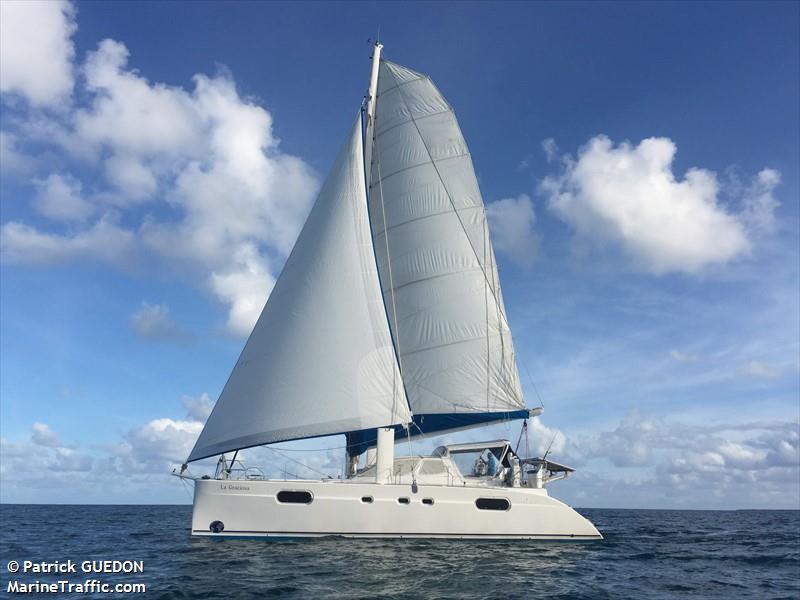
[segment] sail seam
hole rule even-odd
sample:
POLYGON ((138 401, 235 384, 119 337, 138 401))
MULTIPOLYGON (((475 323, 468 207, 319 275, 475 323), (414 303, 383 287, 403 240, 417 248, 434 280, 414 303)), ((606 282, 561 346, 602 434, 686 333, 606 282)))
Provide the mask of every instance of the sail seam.
MULTIPOLYGON (((412 116, 410 121, 414 124, 421 141, 426 151, 440 181, 447 195, 456 216, 467 239, 468 243, 480 265, 481 270, 484 276, 484 281, 489 286, 496 303, 500 303, 492 286, 489 282, 484 265, 480 264, 480 259, 468 234, 462 219, 448 188, 444 181, 435 159, 434 159, 415 118, 412 116)), ((404 96, 404 103, 407 101, 404 96)))
MULTIPOLYGON (((384 179, 388 179, 394 176, 409 170, 425 166, 432 163, 432 160, 429 160, 397 170, 382 178, 384 179)), ((467 152, 462 154, 455 155, 440 159, 438 160, 441 162, 452 160, 459 158, 469 157, 471 153, 467 152)), ((371 184, 370 187, 375 187, 375 184, 371 184)), ((375 139, 377 142, 377 135, 375 139)))
POLYGON ((485 336, 481 335, 450 342, 443 343, 430 346, 423 348, 419 348, 415 350, 405 353, 404 356, 409 356, 411 355, 428 351, 435 349, 471 342, 479 340, 483 340, 485 336))
MULTIPOLYGON (((427 219, 450 214, 451 210, 448 210, 432 213, 417 217, 389 226, 386 231, 382 230, 377 232, 376 236, 384 235, 387 231, 391 231, 395 229, 427 219)), ((480 210, 480 207, 476 206, 471 206, 460 209, 462 212, 470 210, 480 210)))
POLYGON ((420 81, 425 80, 425 77, 419 77, 417 78, 408 80, 397 84, 381 92, 381 95, 384 96, 393 92, 406 85, 420 81))
MULTIPOLYGON (((400 290, 419 283, 429 282, 429 281, 450 276, 463 274, 466 271, 462 269, 463 270, 437 274, 407 282, 393 288, 395 290, 400 290)), ((472 267, 471 271, 475 269, 472 267)))
MULTIPOLYGON (((381 131, 376 131, 376 136, 383 135, 403 125, 407 124, 411 122, 411 118, 408 119, 396 124, 392 125, 381 131)), ((452 113, 452 109, 448 107, 448 108, 444 110, 426 114, 417 117, 418 120, 423 120, 428 118, 445 114, 452 113)), ((410 115, 410 108, 409 110, 409 117, 410 115)))

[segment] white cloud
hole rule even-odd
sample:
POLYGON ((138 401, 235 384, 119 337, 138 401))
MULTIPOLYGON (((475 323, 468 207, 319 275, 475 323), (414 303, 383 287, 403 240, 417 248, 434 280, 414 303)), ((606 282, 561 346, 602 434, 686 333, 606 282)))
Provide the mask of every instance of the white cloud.
POLYGON ((196 156, 202 151, 203 145, 200 117, 190 95, 181 88, 150 83, 136 72, 126 69, 129 53, 124 44, 107 38, 99 44, 97 50, 89 53, 83 70, 86 78, 86 91, 93 95, 90 107, 77 110, 74 117, 77 135, 86 142, 108 147, 131 156, 161 155, 196 156))
POLYGON ((212 411, 214 403, 210 399, 208 393, 204 393, 197 397, 187 396, 183 396, 181 401, 183 406, 187 412, 187 418, 204 423, 212 411))
POLYGON ((134 235, 129 231, 121 228, 109 217, 100 220, 90 227, 74 234, 60 234, 46 233, 25 224, 14 222, 4 224, 0 230, 0 253, 4 261, 12 263, 34 265, 50 265, 79 260, 95 261, 122 266, 129 264, 134 253, 134 235))
POLYGON ((670 351, 670 356, 674 361, 684 363, 696 362, 700 360, 700 356, 696 354, 684 352, 674 349, 670 351))
POLYGON ((189 421, 166 418, 158 418, 152 420, 128 433, 125 437, 126 441, 120 452, 124 456, 135 461, 137 469, 151 469, 155 471, 163 468, 166 472, 173 465, 182 463, 188 456, 204 424, 193 420, 189 421))
POLYGON ((23 175, 29 172, 33 169, 35 162, 33 158, 17 150, 17 137, 7 132, 0 131, 0 165, 3 175, 23 175))
POLYGON ((745 191, 743 199, 744 208, 742 216, 745 223, 755 230, 761 232, 770 232, 775 229, 776 223, 774 213, 779 204, 773 193, 775 188, 780 184, 781 178, 780 173, 773 169, 765 168, 759 172, 745 191))
POLYGON ((553 138, 547 138, 542 141, 542 148, 545 153, 548 163, 554 162, 559 156, 559 152, 557 144, 553 138))
POLYGON ((536 257, 538 240, 534 232, 535 214, 532 201, 529 196, 523 194, 515 198, 507 198, 487 204, 486 211, 492 233, 494 246, 500 251, 506 254, 516 263, 524 267, 531 267, 536 257))
POLYGON ((144 165, 140 160, 134 157, 125 155, 116 155, 108 158, 105 162, 106 178, 127 198, 133 200, 147 200, 156 192, 158 184, 156 179, 151 170, 144 165))
POLYGON ((32 426, 31 441, 36 445, 48 447, 60 447, 61 443, 59 438, 57 435, 47 424, 36 422, 32 426))
POLYGON ((74 48, 71 37, 76 29, 73 6, 68 2, 56 0, 4 0, 0 5, 0 92, 20 94, 34 105, 57 107, 70 96, 73 86, 73 72, 72 59, 74 55, 74 48))
POLYGON ((46 115, 33 111, 11 123, 15 131, 3 132, 3 153, 22 152, 29 141, 57 152, 67 151, 66 160, 80 160, 82 179, 48 179, 59 195, 44 187, 35 206, 48 217, 70 222, 67 230, 34 227, 23 222, 6 223, 2 229, 3 260, 26 264, 52 264, 69 261, 97 260, 126 268, 133 258, 165 262, 195 280, 228 308, 228 330, 237 335, 248 334, 274 283, 277 270, 293 244, 318 187, 317 178, 304 161, 281 152, 268 111, 239 94, 230 75, 224 72, 212 77, 195 75, 191 90, 150 81, 127 65, 129 52, 122 42, 104 39, 80 68, 85 76, 78 105, 61 114, 46 115), (143 201, 168 203, 168 211, 154 207, 146 216, 140 212, 143 201), (122 214, 108 213, 111 204, 122 214), (93 194, 80 196, 88 188, 93 194))
POLYGON ((599 246, 612 245, 621 249, 639 269, 658 275, 670 272, 696 273, 708 265, 724 263, 749 253, 753 242, 748 235, 749 221, 766 222, 777 204, 770 194, 777 183, 777 171, 766 169, 758 176, 758 185, 752 189, 752 198, 739 215, 731 212, 719 202, 719 185, 713 172, 696 168, 689 169, 683 179, 677 179, 671 169, 677 148, 669 138, 647 138, 635 146, 625 142, 616 146, 606 136, 597 136, 579 151, 577 159, 562 157, 563 171, 559 174, 546 177, 539 188, 547 197, 550 210, 572 227, 577 238, 599 246))
POLYGON ((680 464, 686 474, 693 471, 754 471, 785 466, 800 471, 800 459, 798 445, 800 441, 800 424, 788 422, 755 422, 735 424, 699 425, 643 417, 635 411, 626 416, 614 430, 568 439, 565 448, 565 453, 577 461, 582 462, 606 458, 618 467, 638 467, 647 466, 670 470, 680 464))
POLYGON ((167 305, 142 303, 141 307, 131 315, 130 320, 131 327, 140 337, 160 341, 167 341, 182 344, 191 341, 191 336, 170 319, 167 305))
POLYGON ((753 377, 774 379, 781 376, 782 372, 780 367, 761 362, 759 361, 751 360, 740 367, 739 372, 740 374, 753 377))
POLYGON ((250 333, 261 312, 275 281, 268 271, 265 261, 252 246, 245 245, 236 250, 234 258, 235 264, 228 270, 221 273, 213 272, 210 278, 211 287, 220 299, 230 305, 228 324, 229 331, 244 337, 250 333))
POLYGON ((33 200, 34 207, 40 214, 53 220, 68 222, 83 222, 94 212, 94 207, 82 197, 82 183, 70 175, 51 174, 46 180, 35 180, 37 192, 33 200))

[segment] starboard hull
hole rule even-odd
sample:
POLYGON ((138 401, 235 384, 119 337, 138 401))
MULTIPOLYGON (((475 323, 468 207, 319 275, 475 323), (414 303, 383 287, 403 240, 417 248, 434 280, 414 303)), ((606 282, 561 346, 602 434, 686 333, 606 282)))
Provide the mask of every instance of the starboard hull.
POLYGON ((550 540, 595 540, 603 538, 593 524, 568 506, 548 496, 546 490, 523 488, 501 488, 418 485, 415 493, 410 485, 364 483, 348 481, 262 480, 201 480, 195 480, 192 535, 226 537, 263 537, 274 538, 331 536, 377 538, 533 539, 550 540), (480 509, 476 501, 487 498, 507 502, 507 508, 480 509), (301 502, 279 502, 280 492, 307 492, 311 497, 299 495, 301 502))

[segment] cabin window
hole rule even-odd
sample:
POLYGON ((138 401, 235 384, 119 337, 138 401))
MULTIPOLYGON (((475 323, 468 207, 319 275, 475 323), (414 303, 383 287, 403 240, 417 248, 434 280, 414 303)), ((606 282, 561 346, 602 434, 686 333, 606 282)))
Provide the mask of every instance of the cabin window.
POLYGON ((398 503, 407 505, 410 504, 410 499, 407 497, 401 497, 399 498, 398 499, 398 503))
POLYGON ((510 509, 510 504, 508 500, 504 498, 478 498, 475 503, 477 508, 483 510, 489 510, 506 511, 510 509))
POLYGON ((371 496, 365 496, 361 498, 362 503, 366 503, 369 504, 373 503, 373 497, 371 496))
POLYGON ((210 531, 214 533, 219 533, 223 531, 224 529, 224 523, 218 520, 214 520, 216 521, 211 522, 209 528, 210 531))
POLYGON ((278 492, 277 497, 278 502, 283 503, 310 504, 313 499, 313 495, 308 491, 284 490, 278 492))
POLYGON ((434 500, 431 498, 424 498, 423 497, 422 502, 424 505, 432 505, 434 504, 434 500))

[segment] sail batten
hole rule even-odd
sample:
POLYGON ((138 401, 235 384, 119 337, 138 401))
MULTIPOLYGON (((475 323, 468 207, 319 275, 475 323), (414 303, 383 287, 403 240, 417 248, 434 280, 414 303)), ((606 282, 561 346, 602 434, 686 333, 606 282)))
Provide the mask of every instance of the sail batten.
POLYGON ((188 460, 192 461, 240 448, 282 441, 322 436, 409 423, 411 416, 403 389, 380 288, 366 197, 360 116, 343 146, 262 313, 188 460))
POLYGON ((370 214, 383 294, 393 300, 397 315, 390 315, 390 327, 395 338, 408 400, 417 422, 421 415, 441 415, 436 428, 457 428, 462 421, 454 415, 474 414, 473 423, 495 420, 492 414, 515 415, 526 414, 483 203, 468 149, 452 109, 427 76, 384 60, 380 65, 370 192, 372 198, 380 193, 380 201, 370 202, 370 214), (386 275, 390 270, 394 273, 390 283, 386 275))

